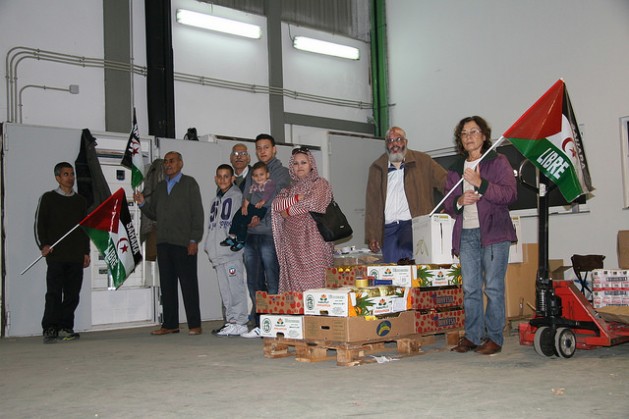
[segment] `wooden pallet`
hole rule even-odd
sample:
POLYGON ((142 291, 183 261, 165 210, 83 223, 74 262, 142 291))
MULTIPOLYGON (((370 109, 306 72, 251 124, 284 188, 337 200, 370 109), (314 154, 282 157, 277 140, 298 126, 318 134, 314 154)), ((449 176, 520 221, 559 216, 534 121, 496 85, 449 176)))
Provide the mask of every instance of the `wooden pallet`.
POLYGON ((380 340, 375 340, 359 342, 338 342, 286 339, 282 337, 270 338, 264 338, 264 357, 269 358, 279 358, 295 356, 296 360, 302 362, 316 362, 336 359, 338 366, 352 366, 378 362, 374 355, 386 355, 396 359, 423 354, 422 345, 429 345, 435 343, 440 336, 444 337, 447 345, 455 345, 458 341, 461 331, 457 329, 437 334, 425 335, 415 334, 380 340), (335 351, 337 356, 329 355, 327 351, 335 351), (395 343, 395 348, 386 346, 391 343, 395 343))

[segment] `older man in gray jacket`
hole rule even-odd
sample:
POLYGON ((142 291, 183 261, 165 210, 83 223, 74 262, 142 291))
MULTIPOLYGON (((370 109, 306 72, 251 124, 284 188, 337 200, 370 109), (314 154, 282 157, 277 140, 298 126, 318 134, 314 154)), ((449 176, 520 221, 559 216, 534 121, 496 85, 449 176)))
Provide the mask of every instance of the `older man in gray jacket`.
POLYGON ((198 284, 197 263, 198 243, 203 239, 204 215, 199 186, 193 177, 185 175, 181 172, 184 163, 180 153, 171 151, 164 156, 164 169, 165 179, 158 184, 152 194, 150 201, 145 202, 143 193, 134 193, 134 198, 143 213, 157 222, 157 259, 159 269, 163 311, 163 322, 161 328, 151 332, 152 336, 179 333, 178 280, 181 287, 190 335, 198 335, 202 333, 198 284))

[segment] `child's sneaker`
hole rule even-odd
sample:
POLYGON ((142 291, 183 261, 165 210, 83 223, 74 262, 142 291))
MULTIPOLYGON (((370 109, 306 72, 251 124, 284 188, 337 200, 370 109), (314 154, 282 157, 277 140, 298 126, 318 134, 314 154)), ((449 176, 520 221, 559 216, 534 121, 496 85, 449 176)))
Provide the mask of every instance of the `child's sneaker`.
POLYGON ((231 335, 239 336, 243 334, 248 332, 248 328, 246 325, 242 325, 234 324, 231 335))
POLYGON ((233 246, 237 244, 233 237, 229 236, 226 239, 221 242, 220 243, 221 246, 225 246, 225 247, 229 246, 233 246))
POLYGON ((245 242, 239 242, 241 241, 237 242, 233 245, 230 248, 231 251, 236 252, 242 250, 245 246, 245 242))
POLYGON ((66 329, 61 329, 58 333, 58 338, 63 341, 69 341, 76 340, 80 338, 80 334, 73 331, 75 330, 71 329, 65 328, 66 329))
POLYGON ((229 336, 231 331, 236 325, 231 323, 227 323, 219 332, 216 333, 217 336, 229 336))
POLYGON ((48 328, 43 331, 43 343, 46 344, 56 343, 58 338, 58 330, 54 328, 48 328))

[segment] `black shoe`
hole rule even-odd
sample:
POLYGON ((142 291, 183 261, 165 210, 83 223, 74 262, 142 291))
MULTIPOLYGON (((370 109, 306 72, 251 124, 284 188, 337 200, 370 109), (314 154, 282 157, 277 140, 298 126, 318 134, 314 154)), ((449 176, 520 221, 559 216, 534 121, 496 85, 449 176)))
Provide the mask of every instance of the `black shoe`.
POLYGON ((229 236, 226 239, 221 242, 220 243, 221 246, 225 246, 225 247, 229 246, 233 246, 236 245, 237 242, 235 241, 233 237, 229 236))
POLYGON ((76 340, 80 338, 80 334, 75 332, 74 331, 73 329, 63 328, 65 329, 61 329, 58 333, 58 336, 59 340, 65 341, 69 341, 76 340))
POLYGON ((46 344, 56 343, 58 339, 58 330, 54 328, 48 328, 43 331, 43 343, 46 344))
POLYGON ((231 251, 236 252, 241 250, 245 247, 245 243, 243 242, 236 242, 235 244, 230 247, 230 249, 231 251))

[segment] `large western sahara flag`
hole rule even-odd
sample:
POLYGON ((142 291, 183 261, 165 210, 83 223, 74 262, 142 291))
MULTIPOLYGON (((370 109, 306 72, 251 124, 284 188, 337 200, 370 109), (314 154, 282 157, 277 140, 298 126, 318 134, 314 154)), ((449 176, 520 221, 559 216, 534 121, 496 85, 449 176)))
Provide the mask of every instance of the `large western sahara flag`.
POLYGON ((132 177, 131 178, 131 184, 133 189, 139 186, 142 182, 144 178, 143 169, 144 165, 141 150, 141 146, 135 110, 134 108, 133 119, 133 125, 124 155, 122 160, 121 165, 131 170, 132 177))
POLYGON ((139 245, 131 219, 124 190, 120 188, 79 223, 83 228, 103 256, 113 279, 114 288, 118 289, 142 259, 139 245))
POLYGON ((580 196, 593 190, 582 141, 567 90, 563 80, 558 80, 545 94, 522 115, 503 135, 507 139, 548 178, 559 187, 561 193, 567 201, 571 202, 580 196))

